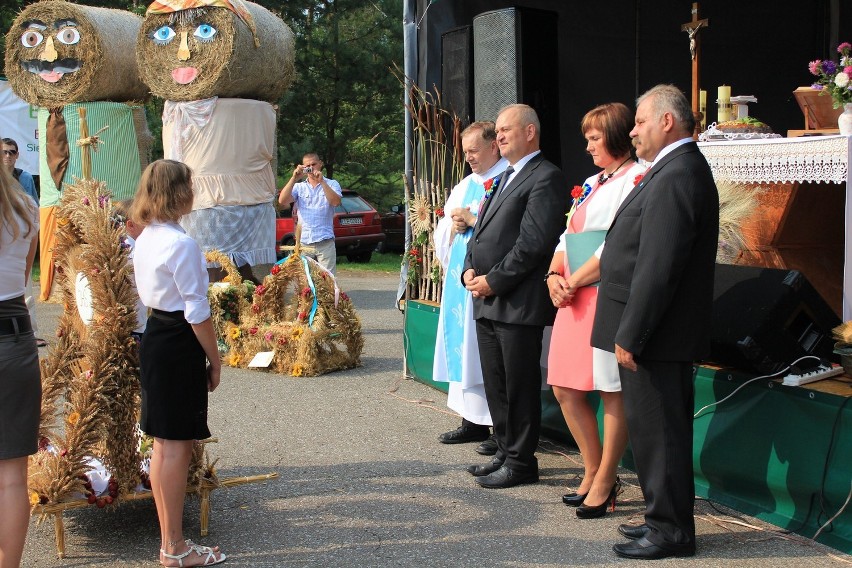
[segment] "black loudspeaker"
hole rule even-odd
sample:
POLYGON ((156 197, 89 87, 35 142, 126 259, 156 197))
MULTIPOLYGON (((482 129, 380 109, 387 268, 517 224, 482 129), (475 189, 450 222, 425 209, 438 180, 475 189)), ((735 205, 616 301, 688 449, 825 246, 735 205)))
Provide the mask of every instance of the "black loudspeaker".
POLYGON ((469 124, 473 116, 473 92, 472 83, 473 79, 472 42, 471 26, 465 26, 448 31, 442 34, 442 77, 441 94, 444 107, 458 115, 464 125, 469 124))
MULTIPOLYGON (((718 363, 763 374, 771 374, 780 371, 804 355, 813 355, 828 360, 834 360, 831 330, 840 323, 839 318, 801 273, 791 270, 717 264, 715 270, 714 298, 711 343, 711 360, 718 363)), ((802 370, 815 366, 819 361, 807 359, 797 364, 802 370)))
POLYGON ((541 148, 546 158, 559 167, 561 160, 559 106, 558 48, 557 33, 558 15, 554 12, 533 9, 509 8, 480 14, 473 19, 474 79, 474 106, 476 120, 495 120, 500 109, 508 104, 523 103, 532 106, 537 112, 541 125, 541 148))

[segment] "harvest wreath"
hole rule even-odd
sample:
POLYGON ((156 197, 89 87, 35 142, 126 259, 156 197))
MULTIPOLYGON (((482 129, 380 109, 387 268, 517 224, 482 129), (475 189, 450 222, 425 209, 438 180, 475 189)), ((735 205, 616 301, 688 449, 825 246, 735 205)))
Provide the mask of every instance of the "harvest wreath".
POLYGON ((228 273, 226 285, 212 284, 209 294, 214 315, 214 326, 219 337, 228 347, 224 360, 231 367, 247 367, 258 354, 265 353, 269 356, 268 365, 261 366, 293 377, 318 375, 333 371, 359 366, 364 341, 361 331, 361 323, 350 298, 338 288, 335 277, 304 252, 300 244, 301 227, 297 227, 295 246, 288 248, 292 253, 271 268, 271 273, 250 293, 251 303, 246 299, 249 290, 224 255, 208 255, 208 259, 221 263, 228 273), (226 317, 221 300, 226 295, 233 297, 236 290, 237 300, 232 302, 239 314, 237 321, 232 317, 226 317))

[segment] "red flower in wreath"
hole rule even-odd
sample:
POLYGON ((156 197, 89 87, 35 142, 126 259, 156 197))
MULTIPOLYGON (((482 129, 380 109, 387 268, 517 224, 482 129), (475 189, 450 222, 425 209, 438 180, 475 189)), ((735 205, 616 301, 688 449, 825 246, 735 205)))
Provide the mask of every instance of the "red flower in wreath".
POLYGON ((303 321, 307 318, 307 313, 304 311, 300 311, 298 314, 298 320, 303 321))
POLYGON ((583 187, 578 185, 576 185, 572 188, 571 193, 571 197, 576 200, 577 199, 581 197, 585 191, 583 187))
POLYGON ((265 291, 265 286, 261 284, 256 286, 255 293, 256 295, 261 296, 265 291))
POLYGON ((645 175, 645 172, 642 172, 635 177, 633 181, 634 186, 638 185, 641 182, 645 175))
POLYGON ((256 335, 258 331, 258 329, 257 327, 253 327, 249 329, 249 333, 252 335, 256 335))
POLYGON ((276 264, 271 269, 271 274, 275 275, 279 273, 280 271, 280 266, 276 264))
POLYGON ((257 304, 252 304, 251 308, 253 313, 259 313, 260 311, 260 306, 257 304))
POLYGON ((306 298, 310 297, 311 291, 310 287, 306 287, 302 289, 301 295, 306 298))
POLYGON ((350 299, 349 298, 348 295, 344 292, 341 291, 340 294, 340 298, 345 301, 350 299))
POLYGON ((442 218, 445 216, 444 209, 442 208, 437 208, 436 207, 435 212, 436 217, 441 218, 442 218))

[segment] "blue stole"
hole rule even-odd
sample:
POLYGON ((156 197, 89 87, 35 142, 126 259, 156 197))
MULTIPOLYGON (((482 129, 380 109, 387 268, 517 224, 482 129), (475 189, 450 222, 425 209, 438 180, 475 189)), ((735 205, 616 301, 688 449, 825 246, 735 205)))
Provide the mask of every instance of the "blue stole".
MULTIPOLYGON (((448 380, 452 382, 462 382, 462 359, 465 322, 471 317, 468 311, 468 300, 471 294, 461 283, 461 273, 467 250, 467 245, 473 233, 473 227, 469 227, 464 233, 456 233, 451 244, 448 265, 445 271, 445 282, 441 312, 443 316, 443 332, 448 380)), ((475 181, 472 175, 468 180, 461 207, 466 207, 476 216, 485 191, 483 183, 475 181)))

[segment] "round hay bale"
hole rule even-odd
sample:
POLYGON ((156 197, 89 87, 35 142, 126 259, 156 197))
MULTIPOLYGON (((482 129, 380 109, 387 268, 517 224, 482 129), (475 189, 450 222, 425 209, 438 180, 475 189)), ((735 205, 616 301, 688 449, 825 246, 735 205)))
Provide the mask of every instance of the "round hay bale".
POLYGON ((18 15, 6 36, 5 72, 15 93, 30 104, 45 107, 55 107, 77 102, 143 100, 149 91, 139 77, 135 57, 134 42, 143 20, 132 12, 87 6, 56 0, 44 0, 25 7, 18 15))
POLYGON ((294 73, 294 39, 292 31, 279 17, 257 4, 244 2, 256 25, 258 47, 250 28, 227 8, 211 7, 190 9, 168 14, 147 14, 136 44, 136 55, 142 79, 156 96, 175 101, 190 101, 208 98, 213 96, 277 101, 286 91, 292 81, 294 73))

